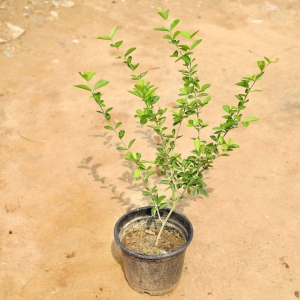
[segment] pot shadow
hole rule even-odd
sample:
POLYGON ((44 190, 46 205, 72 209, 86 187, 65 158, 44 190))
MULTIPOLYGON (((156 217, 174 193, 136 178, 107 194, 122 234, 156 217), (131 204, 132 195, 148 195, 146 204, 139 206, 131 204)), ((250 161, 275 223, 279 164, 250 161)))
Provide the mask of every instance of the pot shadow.
POLYGON ((124 268, 122 256, 122 251, 121 249, 114 239, 113 240, 111 244, 111 252, 114 259, 121 267, 124 274, 124 268))

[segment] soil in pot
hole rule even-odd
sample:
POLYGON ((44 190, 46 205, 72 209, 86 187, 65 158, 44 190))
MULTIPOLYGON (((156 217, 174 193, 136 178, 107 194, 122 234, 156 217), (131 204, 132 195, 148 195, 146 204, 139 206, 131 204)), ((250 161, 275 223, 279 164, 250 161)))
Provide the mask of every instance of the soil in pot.
POLYGON ((156 247, 155 244, 161 223, 158 221, 152 220, 151 223, 145 221, 136 223, 131 226, 126 231, 127 233, 123 236, 122 240, 122 244, 129 249, 137 253, 149 255, 157 255, 166 254, 175 251, 180 248, 185 244, 186 240, 182 236, 182 234, 172 226, 167 224, 162 232, 158 245, 156 247))

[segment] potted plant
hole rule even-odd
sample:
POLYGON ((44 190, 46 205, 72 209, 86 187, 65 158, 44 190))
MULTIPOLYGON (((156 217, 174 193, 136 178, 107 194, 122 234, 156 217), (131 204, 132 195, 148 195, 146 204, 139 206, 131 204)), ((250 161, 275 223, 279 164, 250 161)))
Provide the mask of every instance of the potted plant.
MULTIPOLYGON (((113 40, 118 27, 113 28, 108 35, 99 36, 98 39, 109 41, 111 47, 116 48, 120 54, 115 58, 124 62, 132 72, 131 78, 134 82, 133 89, 128 92, 141 99, 144 107, 136 109, 134 117, 139 119, 140 123, 153 129, 160 139, 154 154, 155 158, 147 159, 140 153, 132 150, 135 139, 126 140, 125 131, 121 129, 122 122, 112 123, 111 114, 113 107, 107 106, 100 89, 109 83, 106 79, 98 81, 92 86, 87 85, 97 73, 93 71, 79 73, 87 83, 74 86, 89 91, 99 107, 98 113, 102 114, 108 123, 104 128, 114 132, 119 139, 121 144, 117 149, 124 152, 126 160, 134 163, 136 167, 133 173, 134 178, 144 183, 143 195, 149 197, 149 207, 138 208, 129 212, 120 218, 115 227, 114 233, 116 241, 122 249, 125 275, 130 287, 141 293, 146 292, 152 295, 159 295, 167 293, 176 287, 181 275, 185 251, 193 236, 193 228, 188 219, 175 210, 178 204, 188 195, 196 197, 201 194, 209 197, 203 177, 203 173, 213 167, 214 160, 222 156, 228 156, 230 152, 239 147, 227 134, 241 124, 246 128, 250 123, 259 120, 254 115, 244 119, 243 114, 252 92, 261 92, 253 87, 264 74, 266 67, 277 61, 272 61, 266 57, 257 63, 259 70, 258 74, 250 74, 244 77, 236 84, 244 89, 242 93, 235 95, 238 103, 234 106, 224 105, 224 122, 212 128, 213 132, 208 140, 202 139, 201 132, 209 125, 201 117, 202 109, 210 102, 211 98, 207 91, 211 84, 202 84, 197 75, 197 66, 193 53, 194 49, 203 41, 196 38, 198 31, 192 33, 175 29, 180 21, 178 18, 166 26, 158 27, 153 30, 165 32, 164 39, 174 46, 174 50, 170 57, 184 66, 178 70, 182 75, 182 85, 179 89, 179 97, 174 104, 173 110, 169 113, 156 93, 157 87, 146 80, 147 71, 139 71, 139 63, 134 62, 132 55, 136 48, 132 47, 123 52, 121 51, 123 40, 113 40), (185 141, 181 131, 183 126, 187 126, 194 130, 194 136, 190 144, 191 150, 189 155, 185 157, 182 153, 177 152, 177 145, 184 142, 188 144, 189 139, 185 141), (166 125, 171 118, 173 124, 171 128, 166 125)), ((169 10, 158 8, 158 13, 164 20, 168 20, 169 10)))

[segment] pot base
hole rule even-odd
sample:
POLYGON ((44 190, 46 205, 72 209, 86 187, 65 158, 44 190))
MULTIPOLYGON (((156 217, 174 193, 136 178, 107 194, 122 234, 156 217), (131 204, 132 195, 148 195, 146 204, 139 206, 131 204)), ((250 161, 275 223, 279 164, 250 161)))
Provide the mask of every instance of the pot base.
POLYGON ((141 294, 145 294, 145 293, 150 295, 151 296, 159 296, 164 295, 172 291, 178 286, 179 282, 178 282, 172 286, 166 289, 162 289, 158 291, 156 290, 145 290, 144 288, 140 288, 137 286, 132 286, 127 280, 128 285, 135 291, 141 294))

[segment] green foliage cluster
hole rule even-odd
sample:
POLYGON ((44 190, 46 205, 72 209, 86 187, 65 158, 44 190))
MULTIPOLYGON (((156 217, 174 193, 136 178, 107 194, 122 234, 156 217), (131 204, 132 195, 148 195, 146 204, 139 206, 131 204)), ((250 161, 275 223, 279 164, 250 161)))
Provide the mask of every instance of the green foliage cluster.
MULTIPOLYGON (((102 95, 98 90, 110 82, 102 80, 95 83, 93 88, 81 84, 75 86, 89 91, 100 108, 97 113, 102 114, 109 123, 105 128, 114 132, 123 144, 117 149, 125 152, 125 159, 133 162, 137 165, 134 174, 134 179, 144 181, 145 187, 143 194, 151 199, 149 203, 152 207, 152 214, 160 217, 159 210, 171 206, 170 215, 175 208, 177 203, 183 199, 187 193, 196 196, 200 194, 208 196, 205 183, 203 179, 203 172, 213 166, 214 160, 221 156, 228 156, 230 152, 239 147, 232 139, 226 137, 231 130, 237 128, 240 123, 246 127, 252 122, 257 121, 258 117, 252 116, 244 120, 242 112, 246 107, 251 92, 261 92, 253 87, 264 74, 266 67, 277 61, 272 61, 266 57, 261 61, 257 62, 259 73, 255 75, 251 74, 242 78, 236 85, 245 89, 242 93, 235 95, 238 104, 234 106, 223 105, 225 113, 222 117, 225 121, 213 128, 214 132, 208 141, 201 139, 200 132, 209 125, 201 117, 202 109, 210 102, 211 98, 207 91, 211 85, 207 83, 202 84, 197 75, 198 66, 192 52, 203 40, 195 38, 199 31, 192 33, 185 31, 180 31, 175 29, 181 20, 176 19, 166 27, 158 27, 153 30, 165 32, 164 39, 174 46, 174 50, 170 57, 175 59, 175 62, 182 62, 183 68, 178 69, 182 76, 182 85, 179 90, 179 96, 172 111, 173 125, 170 129, 165 124, 168 117, 167 108, 162 108, 158 105, 160 98, 156 93, 157 87, 145 79, 147 71, 138 73, 139 63, 134 63, 132 55, 136 47, 130 48, 115 58, 122 60, 132 72, 131 78, 135 83, 130 93, 141 99, 144 105, 143 109, 137 109, 134 117, 138 118, 141 124, 145 124, 154 130, 161 139, 157 147, 156 157, 154 161, 144 159, 141 153, 130 150, 136 139, 132 139, 128 144, 124 139, 125 131, 120 129, 122 122, 112 125, 110 112, 114 107, 107 107, 102 95), (183 157, 182 153, 175 152, 178 141, 182 137, 180 131, 182 124, 194 129, 195 133, 193 140, 194 147, 188 157, 183 157), (158 169, 163 179, 157 183, 166 186, 166 190, 172 190, 168 198, 166 194, 159 195, 157 184, 151 187, 149 181, 150 177, 156 174, 158 169), (180 38, 184 39, 183 43, 180 38)), ((122 40, 114 41, 114 37, 118 27, 114 27, 108 35, 99 36, 98 39, 111 41, 110 47, 118 49, 121 53, 122 40)), ((79 73, 88 83, 95 74, 94 70, 89 72, 79 73)), ((168 20, 169 10, 159 8, 158 13, 163 19, 168 20)), ((163 222, 163 226, 167 223, 168 216, 163 222)))

